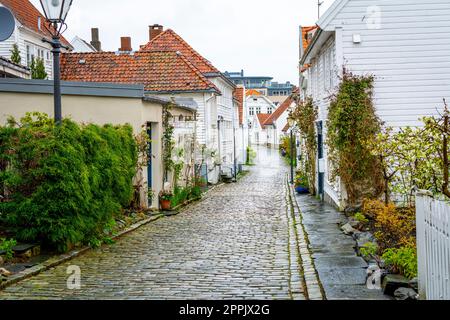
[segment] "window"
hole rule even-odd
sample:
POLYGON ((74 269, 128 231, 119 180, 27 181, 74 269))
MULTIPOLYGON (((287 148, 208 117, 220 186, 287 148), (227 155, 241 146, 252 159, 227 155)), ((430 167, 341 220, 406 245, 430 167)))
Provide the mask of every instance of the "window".
POLYGON ((249 109, 249 115, 254 115, 255 114, 254 109, 255 108, 251 107, 249 109))
POLYGON ((34 58, 33 49, 31 45, 26 45, 27 61, 27 65, 30 66, 32 61, 34 58))
POLYGON ((256 107, 256 114, 261 114, 261 107, 256 107))
POLYGON ((45 56, 44 54, 44 50, 42 49, 38 49, 38 58, 44 60, 45 56))
POLYGON ((274 108, 270 107, 268 109, 268 114, 272 114, 273 113, 273 109, 274 108))

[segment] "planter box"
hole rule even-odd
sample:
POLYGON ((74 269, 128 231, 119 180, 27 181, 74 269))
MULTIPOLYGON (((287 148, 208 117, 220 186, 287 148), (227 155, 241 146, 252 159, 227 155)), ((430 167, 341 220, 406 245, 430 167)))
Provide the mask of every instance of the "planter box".
POLYGON ((299 194, 309 194, 309 188, 306 188, 301 186, 297 186, 296 188, 295 186, 295 191, 299 194))

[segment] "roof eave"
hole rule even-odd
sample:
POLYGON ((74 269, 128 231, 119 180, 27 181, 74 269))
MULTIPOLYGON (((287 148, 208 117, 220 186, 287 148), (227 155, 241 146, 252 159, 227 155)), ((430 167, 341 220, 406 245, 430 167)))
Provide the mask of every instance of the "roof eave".
POLYGON ((317 23, 317 24, 320 28, 324 30, 329 31, 328 29, 329 25, 340 11, 348 2, 350 0, 336 0, 332 5, 320 18, 317 23))
POLYGON ((145 94, 174 94, 193 93, 215 93, 218 95, 223 95, 215 89, 201 89, 199 90, 154 90, 147 90, 146 89, 145 94))
POLYGON ((220 72, 213 72, 209 73, 204 73, 204 76, 207 78, 212 78, 219 77, 230 85, 233 89, 237 88, 236 84, 233 82, 227 77, 222 73, 220 72))

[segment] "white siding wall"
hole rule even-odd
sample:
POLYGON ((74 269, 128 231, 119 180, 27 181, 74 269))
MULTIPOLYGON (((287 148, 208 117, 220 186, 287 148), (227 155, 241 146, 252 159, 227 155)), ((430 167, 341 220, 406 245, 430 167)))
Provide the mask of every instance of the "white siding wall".
POLYGON ((349 70, 356 73, 372 73, 376 76, 375 89, 375 102, 379 116, 389 125, 394 127, 420 125, 418 118, 436 114, 437 108, 442 110, 442 98, 450 99, 450 0, 425 0, 421 1, 411 0, 350 0, 331 24, 338 26, 344 21, 343 32, 343 48, 344 60, 349 70), (380 13, 380 29, 373 29, 363 20, 364 16, 368 17, 367 11, 369 6, 378 6, 380 13), (353 34, 361 34, 362 44, 353 44, 353 34))
MULTIPOLYGON (((308 86, 308 94, 312 96, 319 108, 319 119, 326 121, 329 103, 328 96, 338 82, 337 75, 344 65, 349 71, 358 74, 371 74, 375 75, 374 102, 379 116, 388 126, 399 127, 420 125, 419 117, 434 115, 443 107, 442 98, 450 99, 450 19, 450 0, 425 0, 421 1, 407 0, 349 0, 324 31, 337 31, 325 44, 313 60, 308 75, 310 82, 308 86), (354 35, 361 35, 361 43, 353 43, 354 35), (326 72, 332 72, 330 87, 325 77, 330 77, 326 72), (371 16, 372 12, 379 12, 379 16, 371 16)), ((343 190, 338 182, 333 185, 329 182, 325 182, 325 191, 336 203, 340 204, 343 190)), ((330 170, 330 164, 327 160, 327 151, 325 146, 325 158, 328 181, 330 170)), ((326 126, 323 133, 326 135, 326 126)))
MULTIPOLYGON (((329 97, 332 94, 338 83, 338 68, 336 64, 336 44, 334 36, 328 39, 317 56, 312 62, 311 67, 308 72, 308 76, 311 82, 308 87, 308 95, 313 97, 315 103, 319 110, 318 120, 322 120, 324 127, 324 136, 326 137, 327 128, 326 127, 326 120, 328 116, 328 110, 330 103, 329 97)), ((336 204, 340 203, 342 189, 339 181, 335 182, 331 182, 331 164, 328 160, 328 152, 326 144, 324 142, 324 161, 326 170, 325 177, 325 182, 324 186, 325 192, 336 204)), ((317 168, 319 167, 317 163, 317 168)))
POLYGON ((233 130, 234 126, 233 121, 236 117, 232 115, 235 111, 233 99, 233 86, 219 77, 209 79, 218 87, 222 94, 222 95, 217 97, 216 101, 217 105, 217 115, 215 118, 216 124, 219 117, 223 117, 224 121, 221 123, 220 138, 220 154, 223 162, 223 166, 232 167, 234 163, 234 132, 233 130))

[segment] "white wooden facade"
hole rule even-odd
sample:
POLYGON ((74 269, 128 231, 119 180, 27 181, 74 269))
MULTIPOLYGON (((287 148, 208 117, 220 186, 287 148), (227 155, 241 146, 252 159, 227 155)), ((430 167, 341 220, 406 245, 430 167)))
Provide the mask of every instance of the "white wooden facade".
MULTIPOLYGON (((222 94, 220 95, 208 92, 179 93, 170 95, 166 94, 161 96, 168 98, 172 97, 193 99, 198 106, 196 118, 196 123, 198 150, 201 150, 201 146, 205 146, 208 151, 214 152, 215 157, 207 157, 205 162, 208 167, 208 179, 210 183, 214 184, 218 183, 220 176, 220 170, 229 170, 233 168, 234 164, 234 142, 233 133, 235 115, 234 117, 235 107, 233 101, 233 91, 234 87, 220 77, 216 77, 208 79, 218 87, 222 94), (220 123, 219 129, 219 119, 223 119, 220 123)), ((201 162, 201 154, 198 154, 197 164, 201 162)))
POLYGON ((268 141, 267 133, 258 120, 257 114, 272 114, 276 110, 276 106, 266 96, 262 95, 250 95, 246 97, 246 108, 244 111, 248 120, 249 128, 250 126, 249 133, 249 144, 255 144, 266 145, 268 141))
MULTIPOLYGON (((52 48, 50 44, 43 42, 44 33, 37 32, 24 25, 17 19, 15 19, 15 29, 11 37, 7 40, 0 43, 0 56, 10 59, 12 54, 13 45, 17 43, 21 58, 21 65, 29 67, 33 58, 39 58, 43 59, 47 74, 48 74, 48 79, 53 79, 53 56, 51 52, 52 48)), ((35 22, 39 30, 43 30, 45 21, 41 18, 36 18, 35 22)), ((66 51, 63 47, 62 52, 66 51)), ((1 2, 0 0, 0 6, 3 6, 1 2)), ((50 38, 47 35, 46 38, 50 38)))
MULTIPOLYGON (((339 77, 344 67, 349 71, 356 74, 371 74, 375 76, 374 91, 374 102, 377 113, 387 126, 400 127, 420 125, 420 117, 435 115, 443 107, 442 98, 450 99, 450 39, 450 2, 446 0, 425 0, 420 2, 412 0, 336 0, 318 22, 319 29, 301 60, 301 65, 310 64, 310 68, 306 72, 307 85, 303 87, 303 96, 312 96, 319 109, 319 119, 324 123, 324 137, 326 137, 326 122, 330 94, 334 92, 339 82, 339 77)), ((327 160, 327 151, 325 145, 324 158, 319 166, 325 170, 325 193, 334 203, 341 206, 345 193, 339 182, 331 185, 329 174, 329 164, 327 160)))
MULTIPOLYGON (((16 24, 14 32, 9 39, 0 43, 0 56, 10 59, 12 54, 10 53, 16 43, 20 51, 21 61, 22 66, 29 66, 32 58, 42 58, 44 62, 49 79, 52 79, 52 70, 53 66, 51 48, 49 44, 42 42, 42 35, 29 29, 24 26, 16 19, 16 24)), ((1 1, 0 2, 0 6, 2 6, 1 1)), ((37 25, 38 21, 36 21, 37 25)))

